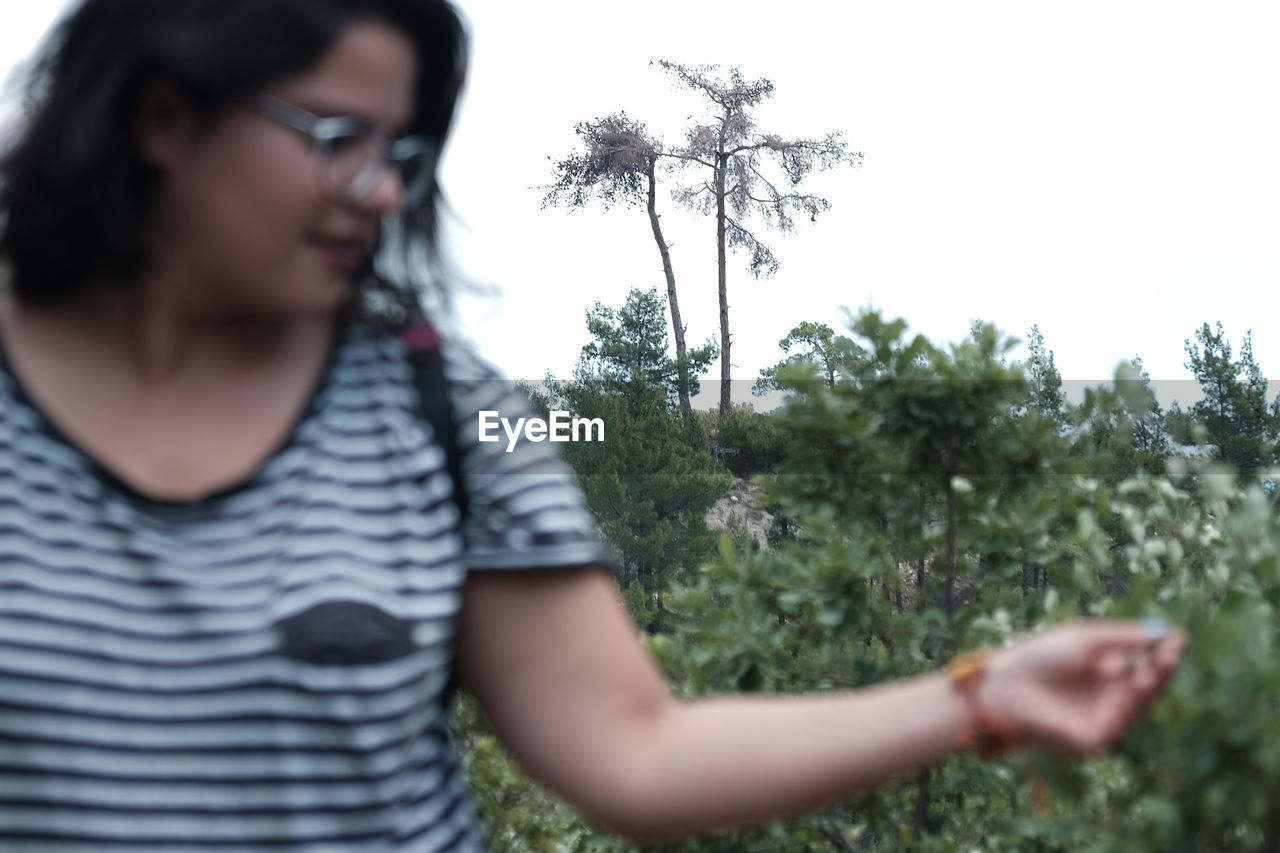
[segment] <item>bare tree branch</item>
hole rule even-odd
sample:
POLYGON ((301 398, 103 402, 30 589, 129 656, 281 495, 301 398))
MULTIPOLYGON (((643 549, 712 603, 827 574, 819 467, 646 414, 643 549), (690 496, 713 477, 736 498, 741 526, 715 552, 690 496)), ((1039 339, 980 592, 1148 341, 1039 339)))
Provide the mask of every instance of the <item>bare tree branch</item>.
POLYGON ((748 269, 755 278, 766 277, 775 273, 780 265, 770 248, 733 218, 725 218, 728 243, 731 247, 745 249, 750 255, 748 269))

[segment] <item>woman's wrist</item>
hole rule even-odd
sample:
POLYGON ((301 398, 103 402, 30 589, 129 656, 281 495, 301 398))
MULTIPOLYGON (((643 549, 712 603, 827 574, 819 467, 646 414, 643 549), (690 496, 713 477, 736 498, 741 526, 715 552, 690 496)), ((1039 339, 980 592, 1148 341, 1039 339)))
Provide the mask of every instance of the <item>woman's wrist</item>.
POLYGON ((986 759, 1000 755, 1022 744, 1022 737, 990 703, 990 690, 985 690, 995 652, 990 649, 984 648, 959 655, 946 664, 944 668, 952 688, 963 699, 955 728, 955 742, 959 750, 973 749, 980 757, 986 759))

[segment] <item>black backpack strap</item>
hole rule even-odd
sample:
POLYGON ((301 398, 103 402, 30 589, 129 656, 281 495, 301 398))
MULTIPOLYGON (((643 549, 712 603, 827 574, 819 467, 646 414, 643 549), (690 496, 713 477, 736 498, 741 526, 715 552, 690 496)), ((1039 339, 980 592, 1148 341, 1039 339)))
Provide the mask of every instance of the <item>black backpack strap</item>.
POLYGON ((447 471, 452 481, 454 498, 461 519, 466 519, 468 511, 468 498, 461 470, 461 461, 457 443, 457 430, 453 418, 441 351, 442 339, 433 327, 425 323, 406 327, 402 335, 408 359, 414 371, 415 384, 419 394, 421 413, 445 451, 447 471))

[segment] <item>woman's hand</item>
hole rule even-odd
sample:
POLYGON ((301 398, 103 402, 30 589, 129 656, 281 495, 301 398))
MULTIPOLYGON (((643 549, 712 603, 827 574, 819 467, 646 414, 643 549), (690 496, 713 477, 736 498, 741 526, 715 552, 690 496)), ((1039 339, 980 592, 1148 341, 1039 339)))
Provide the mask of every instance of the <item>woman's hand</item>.
POLYGON ((977 692, 978 700, 1001 730, 1015 734, 1023 742, 1066 753, 1088 753, 1111 746, 1162 691, 1180 659, 1186 636, 1180 631, 1166 629, 1161 622, 1082 622, 1054 627, 1022 639, 992 655, 986 675, 977 692))

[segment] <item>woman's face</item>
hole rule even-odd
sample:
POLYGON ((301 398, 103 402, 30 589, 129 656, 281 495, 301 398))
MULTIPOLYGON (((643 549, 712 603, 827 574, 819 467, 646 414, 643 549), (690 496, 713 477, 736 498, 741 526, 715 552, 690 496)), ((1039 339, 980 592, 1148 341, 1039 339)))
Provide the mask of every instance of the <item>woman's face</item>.
MULTIPOLYGON (((182 306, 198 313, 309 314, 331 312, 347 294, 353 270, 361 263, 383 217, 398 206, 401 188, 393 170, 384 170, 369 195, 357 201, 337 201, 318 184, 311 138, 243 106, 235 106, 211 128, 193 132, 188 121, 144 120, 142 134, 144 153, 165 173, 153 228, 158 256, 156 284, 175 289, 182 306)), ((413 45, 401 32, 379 23, 352 24, 312 69, 272 87, 263 93, 318 116, 347 116, 362 118, 391 138, 399 136, 412 111, 416 63, 413 45)))

